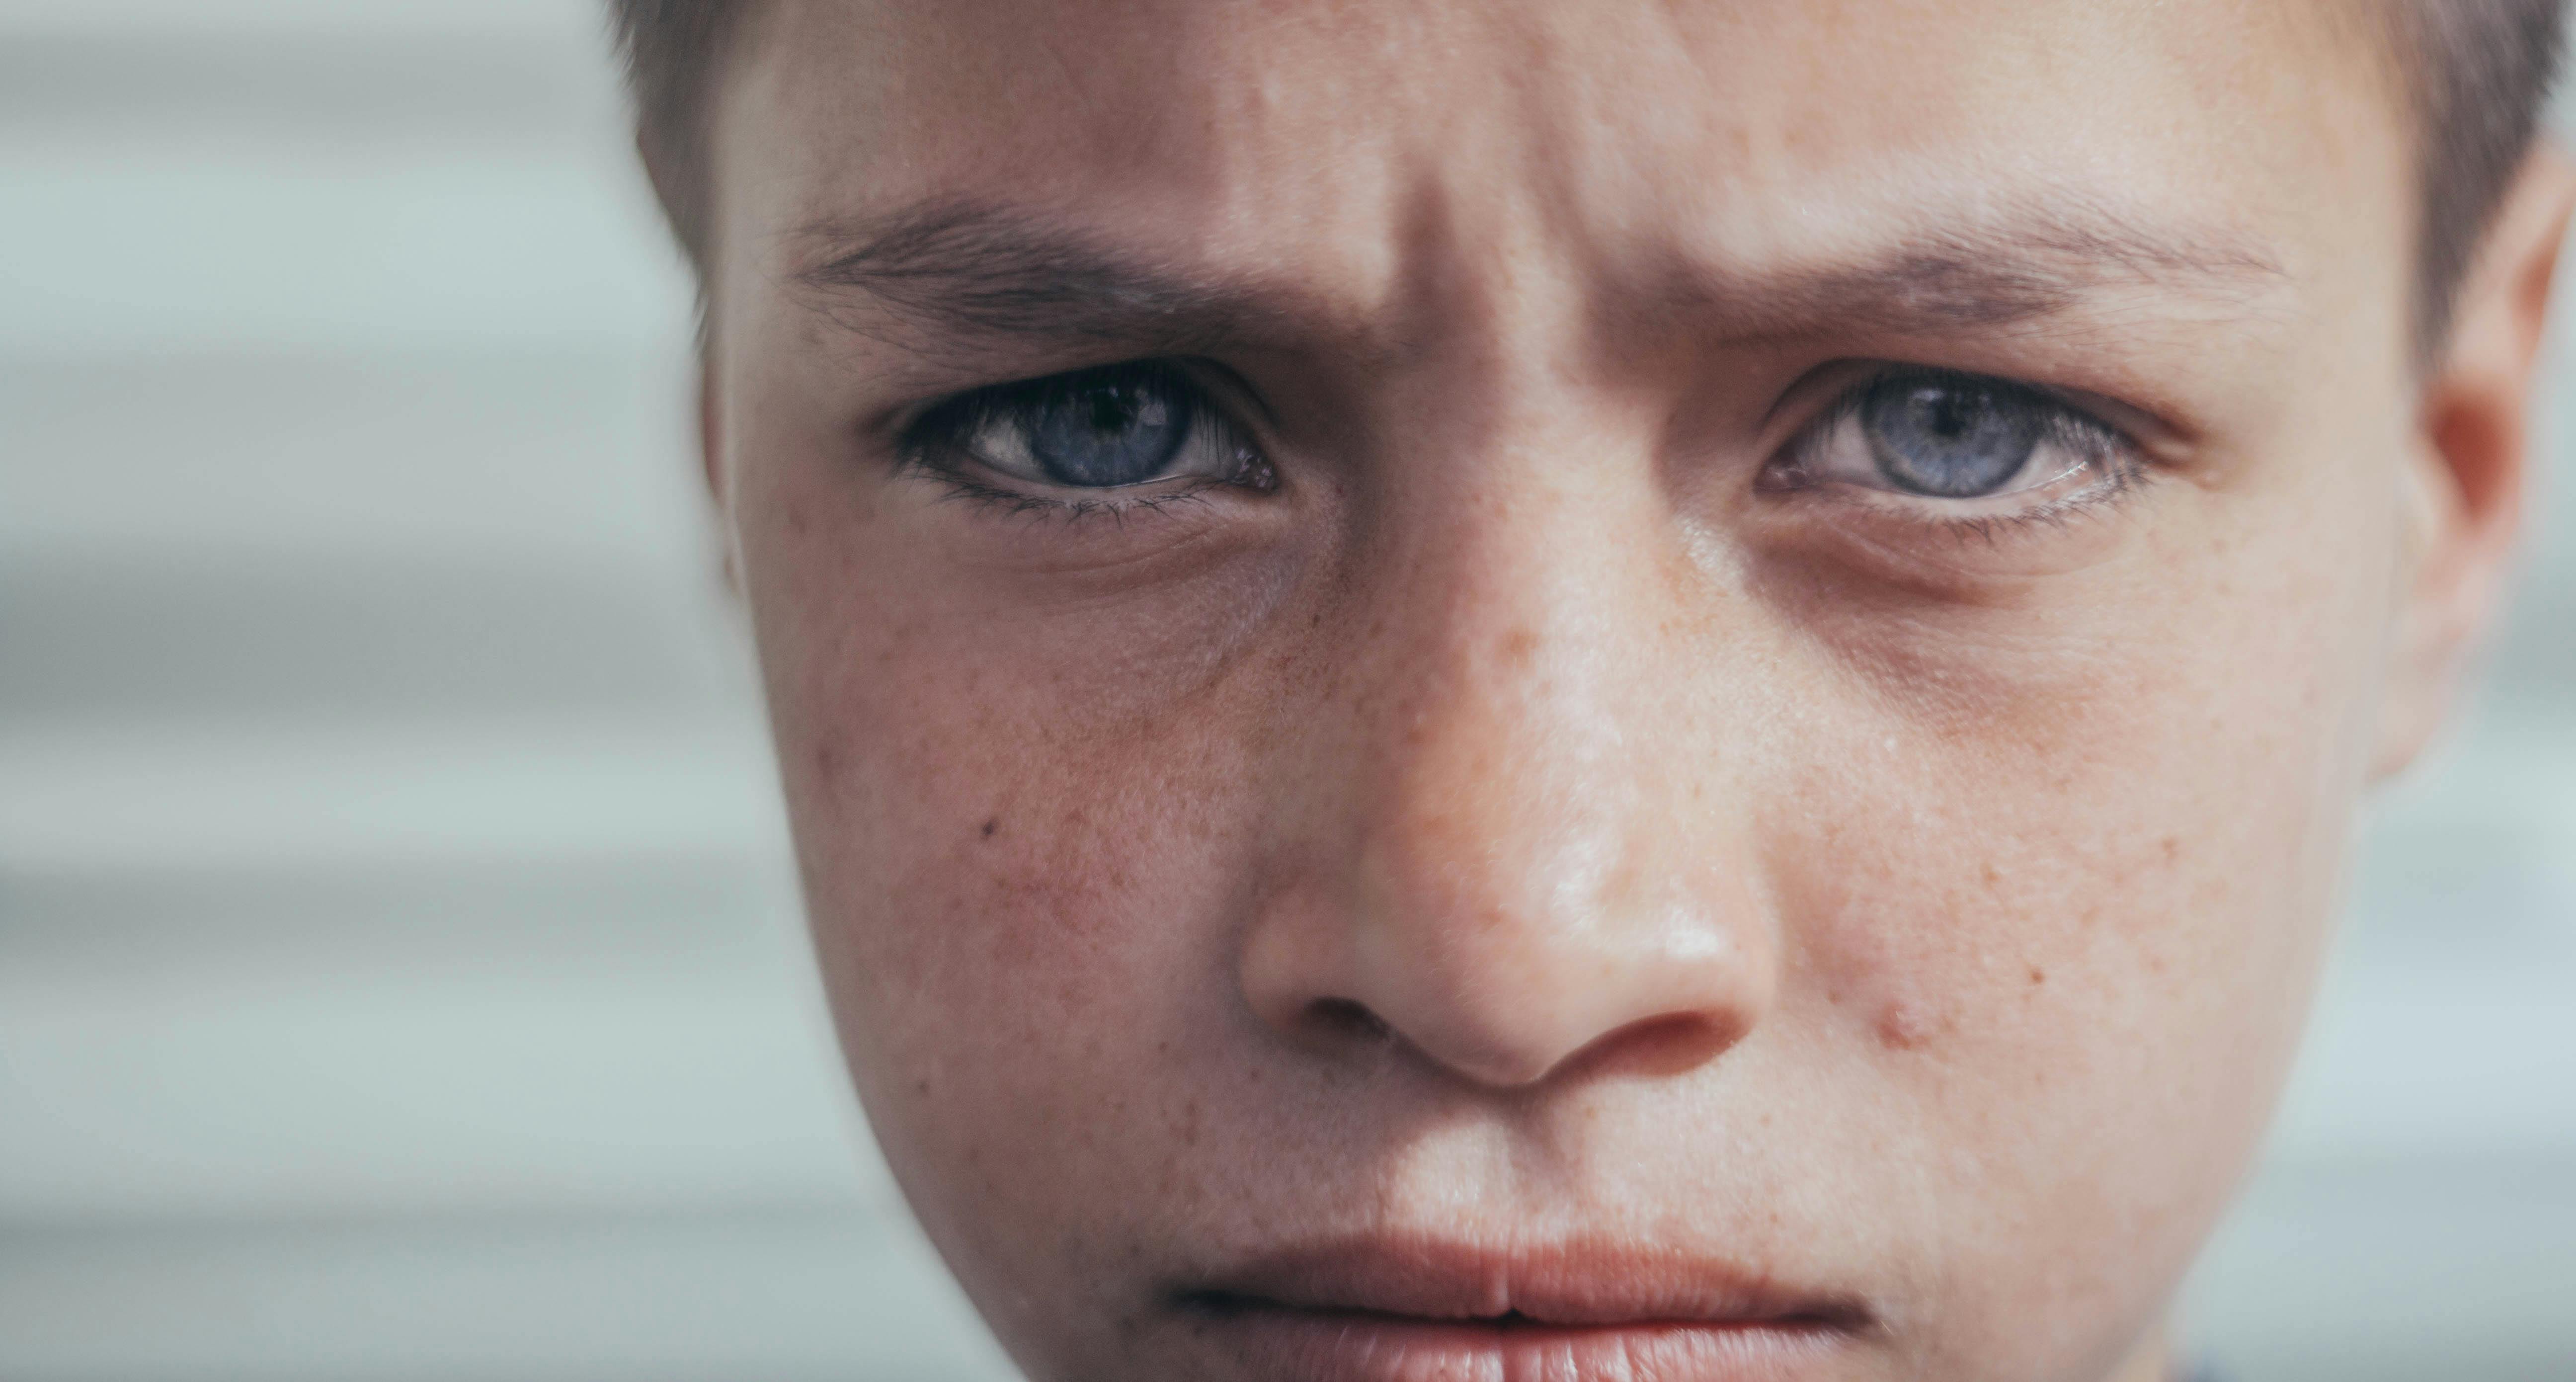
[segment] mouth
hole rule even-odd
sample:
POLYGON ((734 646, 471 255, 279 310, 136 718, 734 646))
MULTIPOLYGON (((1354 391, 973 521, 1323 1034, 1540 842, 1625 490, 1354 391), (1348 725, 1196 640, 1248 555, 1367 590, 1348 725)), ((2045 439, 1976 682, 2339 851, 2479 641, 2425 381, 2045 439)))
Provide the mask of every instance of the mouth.
POLYGON ((1740 1382, 1810 1376, 1874 1332, 1877 1320, 1853 1297, 1788 1286, 1724 1260, 1611 1244, 1571 1242, 1504 1253, 1447 1241, 1367 1238, 1308 1245, 1169 1292, 1168 1302, 1203 1338, 1234 1355, 1252 1377, 1362 1379, 1368 1382, 1548 1382, 1580 1377, 1645 1382, 1740 1382))

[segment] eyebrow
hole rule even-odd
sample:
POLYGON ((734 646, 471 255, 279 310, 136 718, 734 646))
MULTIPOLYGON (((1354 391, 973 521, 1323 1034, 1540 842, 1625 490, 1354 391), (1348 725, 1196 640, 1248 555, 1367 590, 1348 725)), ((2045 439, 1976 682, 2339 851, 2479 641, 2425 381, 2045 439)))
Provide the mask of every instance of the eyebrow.
MULTIPOLYGON (((2262 300, 2290 282, 2278 259, 2251 238, 2194 228, 2147 225, 2071 196, 2008 202, 1975 218, 1922 224, 1880 252, 1838 261, 1749 270, 1675 264, 1654 296, 1656 306, 1708 320, 1718 338, 1740 343, 1858 332, 1902 336, 2002 328, 2071 311, 2107 297, 2134 303, 2138 294, 2181 296, 2229 317, 2260 316, 2262 300)), ((1044 214, 970 202, 938 201, 861 222, 823 223, 804 232, 811 264, 791 276, 828 315, 859 333, 894 344, 885 330, 838 310, 853 298, 935 337, 1211 349, 1233 341, 1295 335, 1299 323, 1334 315, 1296 292, 1113 246, 1090 231, 1044 214)))
POLYGON ((1675 274, 1674 300, 1720 316, 1735 338, 1784 338, 1858 330, 1908 336, 2005 327, 2097 305, 2138 306, 2142 295, 2186 300, 2209 314, 2237 318, 2265 315, 2270 300, 2293 285, 2278 256, 2250 236, 2191 225, 2146 223, 2073 194, 2000 199, 1973 217, 1925 220, 1882 251, 1844 261, 1751 272, 1686 267, 1675 274))
POLYGON ((951 336, 1045 339, 1074 343, 1184 340, 1212 345, 1241 336, 1282 317, 1284 294, 1112 246, 1078 228, 1038 214, 963 202, 935 202, 857 224, 830 223, 807 230, 805 240, 826 247, 818 262, 793 274, 793 283, 816 295, 833 318, 880 339, 884 336, 831 310, 852 294, 912 326, 951 336))

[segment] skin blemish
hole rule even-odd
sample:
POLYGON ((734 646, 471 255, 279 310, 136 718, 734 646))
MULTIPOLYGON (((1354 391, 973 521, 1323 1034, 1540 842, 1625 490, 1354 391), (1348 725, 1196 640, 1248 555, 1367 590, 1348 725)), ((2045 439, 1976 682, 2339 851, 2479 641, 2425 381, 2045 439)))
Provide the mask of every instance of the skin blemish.
POLYGON ((994 837, 998 829, 998 817, 987 819, 980 828, 980 837, 986 839, 994 837))
POLYGON ((1893 1001, 1882 1011, 1877 1026, 1877 1034, 1883 1046, 1893 1050, 1910 1051, 1919 1050, 1947 1026, 1929 1007, 1911 998, 1900 998, 1893 1001))

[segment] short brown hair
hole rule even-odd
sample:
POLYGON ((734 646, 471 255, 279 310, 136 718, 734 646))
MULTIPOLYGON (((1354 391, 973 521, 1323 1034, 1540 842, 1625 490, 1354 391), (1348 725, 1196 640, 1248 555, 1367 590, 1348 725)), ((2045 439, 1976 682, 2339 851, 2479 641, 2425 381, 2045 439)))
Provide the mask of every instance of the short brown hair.
POLYGON ((2396 53, 2418 118, 2417 163, 2422 202, 2418 220, 2415 319, 2418 342, 2428 352, 2446 335, 2456 293, 2533 140, 2561 64, 2567 0, 2388 0, 2396 53))
MULTIPOLYGON (((2567 0, 2382 0, 2385 23, 2420 131, 2416 151, 2421 189, 2414 316, 2419 344, 2428 349, 2446 333, 2456 294, 2508 186, 2535 136, 2562 57, 2567 0)), ((709 95, 758 0, 609 0, 612 23, 636 107, 639 139, 663 207, 683 248, 703 273, 708 256, 708 168, 704 120, 709 95)))

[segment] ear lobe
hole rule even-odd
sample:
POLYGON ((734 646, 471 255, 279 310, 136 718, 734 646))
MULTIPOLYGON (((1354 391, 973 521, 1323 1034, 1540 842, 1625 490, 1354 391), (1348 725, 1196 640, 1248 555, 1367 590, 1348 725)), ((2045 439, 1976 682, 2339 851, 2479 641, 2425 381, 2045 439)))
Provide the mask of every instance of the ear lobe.
POLYGON ((2423 380, 2419 428, 2407 468, 2400 598, 2373 780, 2389 776, 2410 764, 2437 730, 2456 695, 2467 661, 2499 608, 2522 515, 2529 474, 2533 388, 2554 276, 2576 197, 2576 167, 2552 148, 2533 153, 2501 207, 2478 261, 2458 295, 2451 330, 2423 380))

